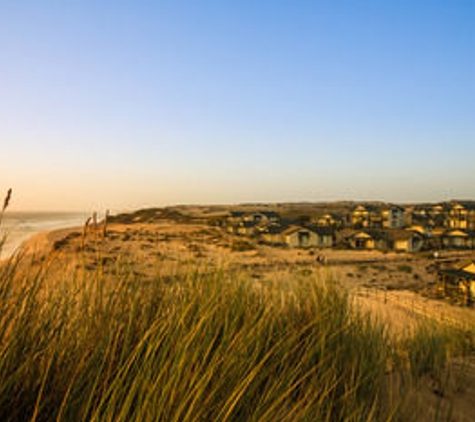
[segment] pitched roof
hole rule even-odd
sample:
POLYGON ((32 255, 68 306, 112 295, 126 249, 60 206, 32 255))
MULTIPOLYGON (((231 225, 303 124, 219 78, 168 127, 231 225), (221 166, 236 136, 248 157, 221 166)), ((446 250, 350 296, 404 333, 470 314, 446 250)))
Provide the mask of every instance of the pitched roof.
POLYGON ((244 221, 240 223, 238 227, 248 228, 252 228, 256 227, 256 223, 252 221, 244 221))
POLYGON ((402 229, 389 229, 385 230, 371 229, 367 229, 363 230, 359 230, 351 236, 357 236, 363 234, 365 234, 375 240, 389 240, 393 241, 398 240, 405 240, 409 239, 414 236, 424 237, 423 235, 415 231, 402 229))
POLYGON ((367 205, 361 204, 356 206, 350 211, 354 212, 360 208, 364 208, 367 212, 376 212, 380 211, 381 207, 374 205, 367 205))
POLYGON ((458 269, 442 269, 438 271, 441 274, 450 276, 456 278, 460 278, 464 279, 473 280, 475 281, 475 274, 470 272, 458 269))
POLYGON ((463 237, 465 238, 470 237, 474 237, 474 235, 473 233, 466 230, 458 229, 455 229, 451 230, 446 230, 443 234, 444 237, 463 237))
POLYGON ((296 232, 305 231, 312 232, 314 231, 310 229, 305 227, 299 226, 295 226, 295 225, 289 227, 283 231, 283 234, 288 235, 292 234, 296 232))
POLYGON ((405 208, 403 206, 391 204, 386 204, 382 206, 381 210, 394 210, 405 211, 405 208))
POLYGON ((265 215, 267 218, 272 219, 270 218, 280 219, 280 215, 276 212, 272 211, 259 211, 260 214, 265 215))
POLYGON ((271 224, 264 227, 262 233, 267 234, 280 234, 285 231, 288 227, 289 226, 281 225, 271 224))
POLYGON ((387 230, 387 237, 391 240, 407 240, 413 237, 414 236, 424 237, 424 235, 419 232, 415 230, 395 229, 391 230, 387 230))
POLYGON ((461 200, 463 201, 453 201, 451 204, 451 206, 460 205, 467 209, 468 210, 475 210, 475 202, 473 201, 465 201, 461 200))
POLYGON ((331 227, 325 226, 324 226, 313 225, 305 227, 312 231, 316 233, 320 236, 332 236, 334 235, 334 231, 331 227))
POLYGON ((364 232, 362 233, 365 233, 375 240, 379 240, 386 239, 386 235, 385 231, 381 230, 373 229, 369 229, 367 230, 362 230, 358 233, 364 232))
POLYGON ((231 217, 241 217, 245 215, 245 212, 241 211, 231 211, 230 214, 231 217))

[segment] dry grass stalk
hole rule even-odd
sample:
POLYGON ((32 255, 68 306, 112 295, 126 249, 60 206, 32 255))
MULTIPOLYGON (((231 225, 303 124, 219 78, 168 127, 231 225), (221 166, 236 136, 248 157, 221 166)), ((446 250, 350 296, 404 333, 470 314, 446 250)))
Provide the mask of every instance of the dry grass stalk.
POLYGON ((106 210, 106 211, 102 227, 102 230, 103 238, 106 238, 107 236, 107 226, 110 213, 109 210, 106 210))
POLYGON ((97 218, 97 212, 93 212, 93 216, 92 216, 94 231, 97 232, 98 225, 97 218))
POLYGON ((5 197, 2 209, 0 213, 0 224, 1 224, 3 217, 5 211, 9 205, 9 204, 11 200, 12 192, 12 188, 8 189, 6 197, 5 197))
POLYGON ((5 211, 8 206, 10 202, 12 193, 12 189, 10 188, 7 192, 6 198, 5 198, 2 210, 2 214, 5 211))
POLYGON ((90 225, 92 218, 93 217, 89 217, 85 222, 83 229, 81 243, 81 247, 83 250, 85 246, 85 242, 89 225, 90 225))

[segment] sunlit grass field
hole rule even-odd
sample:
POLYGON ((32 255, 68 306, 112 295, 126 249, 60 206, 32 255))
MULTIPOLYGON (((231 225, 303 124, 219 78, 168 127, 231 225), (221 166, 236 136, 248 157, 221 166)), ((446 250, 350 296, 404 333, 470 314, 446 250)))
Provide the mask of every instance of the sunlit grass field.
POLYGON ((25 258, 18 257, 1 266, 0 274, 0 421, 375 421, 406 420, 409 404, 403 394, 393 392, 393 374, 407 386, 416 385, 418 379, 429 373, 439 377, 442 383, 447 360, 452 353, 462 352, 465 346, 454 333, 447 333, 428 325, 403 341, 392 340, 383 326, 355 309, 344 290, 330 279, 323 280, 310 276, 259 282, 244 274, 198 268, 168 276, 143 279, 130 270, 125 262, 118 264, 113 274, 104 274, 100 267, 93 273, 77 268, 63 271, 51 270, 49 263, 27 264, 25 258))
MULTIPOLYGON (((59 252, 41 257, 18 255, 0 264, 0 421, 7 421, 386 421, 418 420, 420 410, 408 392, 414 390, 424 377, 430 376, 442 397, 451 377, 450 368, 451 359, 473 353, 473 336, 426 322, 402 339, 391 337, 383 325, 358 310, 343 288, 329 277, 323 280, 313 275, 288 275, 275 280, 257 281, 244 272, 202 266, 177 268, 174 274, 161 275, 159 259, 155 277, 140 275, 130 263, 135 258, 118 259, 113 271, 104 271, 99 249, 96 264, 92 272, 79 250, 72 266, 59 252)), ((12 194, 9 190, 0 213, 0 224, 12 194)), ((449 420, 450 411, 445 415, 441 409, 434 420, 449 420)), ((3 236, 0 240, 0 251, 5 240, 3 236)))

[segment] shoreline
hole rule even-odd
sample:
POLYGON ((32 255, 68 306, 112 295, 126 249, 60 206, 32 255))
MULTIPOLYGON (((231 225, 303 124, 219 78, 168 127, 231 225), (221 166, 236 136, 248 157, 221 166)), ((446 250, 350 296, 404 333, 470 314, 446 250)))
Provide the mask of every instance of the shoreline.
POLYGON ((43 248, 49 243, 45 241, 42 242, 37 239, 43 238, 45 239, 52 235, 56 236, 52 233, 59 231, 67 231, 81 227, 85 214, 81 213, 63 213, 59 212, 45 213, 32 212, 28 213, 11 213, 4 219, 0 228, 0 238, 5 238, 5 242, 0 252, 0 262, 6 261, 24 249, 32 250, 32 244, 41 244, 43 248))

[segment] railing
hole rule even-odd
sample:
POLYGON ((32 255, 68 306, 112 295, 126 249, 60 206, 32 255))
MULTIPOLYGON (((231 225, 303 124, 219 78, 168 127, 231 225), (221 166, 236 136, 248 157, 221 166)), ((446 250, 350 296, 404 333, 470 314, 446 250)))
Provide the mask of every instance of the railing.
POLYGON ((473 318, 466 316, 455 316, 454 314, 457 308, 451 309, 434 309, 434 305, 437 305, 437 302, 428 298, 421 297, 416 299, 405 298, 397 293, 387 290, 363 287, 358 287, 356 294, 359 296, 376 299, 379 302, 386 303, 390 303, 411 313, 416 316, 427 318, 453 327, 465 331, 475 330, 475 312, 473 318))

